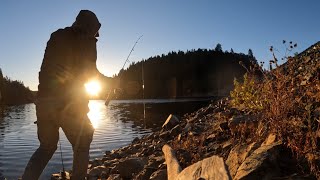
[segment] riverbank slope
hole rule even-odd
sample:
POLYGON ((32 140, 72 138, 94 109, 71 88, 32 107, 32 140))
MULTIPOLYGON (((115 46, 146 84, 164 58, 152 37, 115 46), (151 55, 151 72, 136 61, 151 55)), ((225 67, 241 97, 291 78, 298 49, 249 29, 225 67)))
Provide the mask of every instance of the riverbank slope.
POLYGON ((225 179, 320 179, 320 173, 320 131, 319 127, 320 109, 320 47, 319 43, 294 58, 288 58, 288 62, 270 72, 264 72, 264 80, 258 79, 248 74, 244 81, 235 84, 235 88, 231 93, 231 97, 225 98, 204 107, 195 112, 187 114, 180 118, 173 115, 169 116, 160 129, 153 133, 140 139, 136 139, 128 146, 109 152, 99 159, 91 160, 88 169, 89 179, 168 179, 176 178, 171 174, 188 173, 184 175, 192 179, 214 179, 219 176, 225 179), (209 157, 214 163, 191 170, 189 166, 199 161, 202 166, 209 157), (180 171, 188 167, 189 171, 180 171), (165 156, 163 152, 172 154, 165 156))

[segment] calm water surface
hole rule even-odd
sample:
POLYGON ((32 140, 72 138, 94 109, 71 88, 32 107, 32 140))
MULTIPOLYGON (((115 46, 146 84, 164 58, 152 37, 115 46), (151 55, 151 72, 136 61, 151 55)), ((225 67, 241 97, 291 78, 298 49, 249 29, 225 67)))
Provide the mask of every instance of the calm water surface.
MULTIPOLYGON (((89 102, 90 111, 88 115, 95 129, 93 140, 91 144, 90 159, 101 157, 105 151, 119 148, 127 145, 136 137, 140 137, 150 133, 161 126, 170 113, 181 115, 185 113, 193 111, 199 108, 209 101, 201 101, 169 100, 125 100, 111 101, 108 106, 104 106, 104 101, 98 100, 93 100, 89 102)), ((33 123, 36 119, 35 104, 27 104, 25 105, 7 107, 0 115, 0 180, 6 178, 9 180, 20 177, 30 157, 39 145, 36 132, 36 125, 33 123)), ((59 172, 62 168, 59 146, 57 150, 44 171, 40 179, 50 179, 52 173, 59 172)), ((66 169, 71 169, 72 165, 72 149, 63 132, 61 130, 60 133, 64 164, 66 169)))

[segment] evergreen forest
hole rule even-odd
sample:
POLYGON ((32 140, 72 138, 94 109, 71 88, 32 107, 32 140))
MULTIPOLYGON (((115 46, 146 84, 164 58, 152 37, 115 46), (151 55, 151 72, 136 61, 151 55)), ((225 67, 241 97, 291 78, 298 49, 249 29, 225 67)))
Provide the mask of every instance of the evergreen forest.
POLYGON ((236 53, 231 49, 231 52, 222 51, 221 44, 218 44, 216 48, 211 50, 205 49, 191 50, 186 52, 180 51, 156 56, 137 62, 138 63, 132 62, 127 69, 122 69, 118 74, 113 77, 117 81, 122 92, 118 98, 123 99, 138 99, 145 98, 149 99, 166 98, 191 98, 208 97, 227 96, 233 88, 233 82, 235 78, 241 79, 251 65, 257 64, 257 61, 253 54, 251 49, 249 49, 248 54, 236 53))
POLYGON ((10 105, 16 105, 29 103, 34 102, 35 93, 31 91, 27 86, 26 88, 22 81, 15 80, 11 80, 10 78, 6 76, 4 77, 2 73, 2 71, 0 68, 0 102, 1 104, 10 105))

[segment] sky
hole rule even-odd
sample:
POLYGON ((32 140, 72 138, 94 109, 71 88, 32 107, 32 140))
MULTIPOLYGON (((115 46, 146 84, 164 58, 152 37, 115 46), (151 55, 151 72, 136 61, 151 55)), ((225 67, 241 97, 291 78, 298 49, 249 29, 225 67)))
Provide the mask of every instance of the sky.
POLYGON ((98 57, 97 64, 99 71, 107 76, 117 74, 122 67, 132 47, 139 36, 143 35, 136 46, 129 59, 132 62, 137 62, 152 56, 161 55, 173 51, 185 51, 195 49, 214 49, 218 42, 222 45, 222 49, 228 51, 232 48, 235 52, 247 54, 249 47, 253 52, 254 56, 260 61, 268 62, 273 57, 268 48, 272 46, 278 50, 277 57, 285 56, 285 47, 281 40, 293 41, 299 45, 293 52, 300 52, 320 40, 320 24, 318 20, 320 16, 320 1, 316 0, 293 1, 285 0, 259 0, 160 0, 156 1, 146 0, 79 0, 75 1, 69 0, 41 1, 30 0, 26 1, 18 0, 2 0, 0 8, 0 67, 4 75, 13 80, 20 80, 32 90, 37 90, 38 76, 47 42, 50 38, 50 34, 60 28, 71 26, 80 10, 87 9, 95 13, 102 24, 97 44, 98 57))

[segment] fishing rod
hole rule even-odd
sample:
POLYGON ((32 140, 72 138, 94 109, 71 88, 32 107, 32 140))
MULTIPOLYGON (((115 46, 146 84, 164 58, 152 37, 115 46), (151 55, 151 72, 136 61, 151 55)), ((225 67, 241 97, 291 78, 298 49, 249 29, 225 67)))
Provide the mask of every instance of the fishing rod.
MULTIPOLYGON (((120 85, 121 75, 123 74, 120 74, 121 70, 124 70, 124 68, 127 62, 129 62, 129 58, 134 50, 134 49, 138 42, 143 36, 142 34, 135 42, 128 55, 122 67, 119 72, 119 83, 120 85)), ((107 96, 105 104, 107 106, 109 104, 110 98, 109 99, 112 90, 110 88, 110 90, 107 96)))
MULTIPOLYGON (((120 70, 123 70, 127 62, 129 62, 129 58, 131 54, 134 50, 135 47, 138 42, 142 37, 144 35, 141 35, 134 44, 124 64, 123 65, 122 69, 120 70)), ((143 96, 145 96, 144 91, 145 82, 144 81, 144 71, 143 60, 142 62, 142 86, 143 100, 144 100, 145 97, 143 96)), ((145 102, 143 101, 143 115, 144 123, 146 126, 145 119, 146 114, 145 107, 145 102)), ((120 76, 119 79, 120 81, 120 76)))
POLYGON ((146 124, 145 120, 146 114, 146 108, 144 98, 145 100, 145 94, 144 90, 145 86, 144 75, 144 69, 143 60, 142 63, 142 78, 141 76, 142 80, 142 86, 143 100, 143 118, 145 127, 146 129, 146 124))
POLYGON ((122 70, 123 70, 127 62, 129 62, 129 58, 131 54, 134 50, 135 47, 138 42, 142 37, 144 35, 141 35, 136 41, 133 46, 125 61, 121 69, 122 70))

